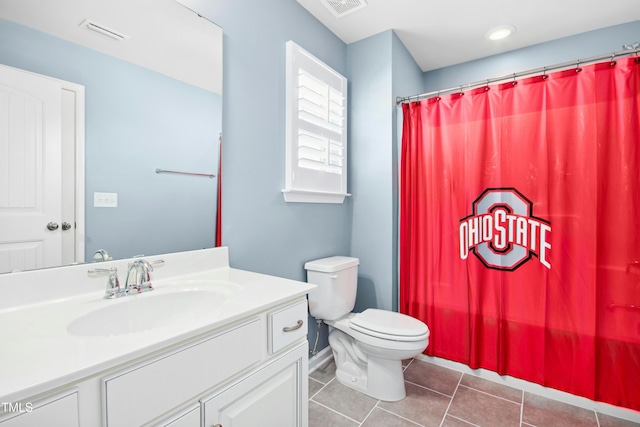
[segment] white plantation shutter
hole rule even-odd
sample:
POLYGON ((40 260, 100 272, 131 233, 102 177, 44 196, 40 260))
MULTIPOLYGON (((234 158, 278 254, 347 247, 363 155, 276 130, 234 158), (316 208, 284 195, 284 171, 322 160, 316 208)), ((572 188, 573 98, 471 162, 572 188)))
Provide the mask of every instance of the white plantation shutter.
POLYGON ((289 40, 287 44, 286 121, 286 187, 283 191, 286 201, 299 202, 332 203, 342 203, 346 194, 347 79, 289 40))

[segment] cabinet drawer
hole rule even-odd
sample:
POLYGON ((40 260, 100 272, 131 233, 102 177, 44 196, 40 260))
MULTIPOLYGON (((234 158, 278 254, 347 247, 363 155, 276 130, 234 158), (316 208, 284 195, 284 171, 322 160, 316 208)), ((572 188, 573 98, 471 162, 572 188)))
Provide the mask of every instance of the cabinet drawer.
POLYGON ((106 424, 111 427, 141 425, 148 422, 254 364, 260 361, 263 347, 260 318, 238 327, 139 367, 104 380, 106 424), (240 345, 243 351, 237 351, 240 345))
POLYGON ((268 317, 269 331, 269 353, 275 353, 302 337, 306 337, 308 329, 307 324, 308 315, 307 312, 307 300, 305 299, 278 311, 270 313, 268 317))

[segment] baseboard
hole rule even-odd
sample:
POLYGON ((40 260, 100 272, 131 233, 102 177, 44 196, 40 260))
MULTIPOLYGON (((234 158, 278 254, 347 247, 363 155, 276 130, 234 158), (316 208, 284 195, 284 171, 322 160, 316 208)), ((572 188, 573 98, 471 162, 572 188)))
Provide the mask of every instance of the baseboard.
POLYGON ((530 382, 510 376, 502 376, 492 371, 484 369, 472 369, 468 366, 460 363, 436 357, 428 356, 421 354, 416 359, 444 367, 518 389, 551 399, 608 415, 637 423, 640 423, 640 412, 624 408, 601 402, 592 401, 592 400, 530 382))
POLYGON ((333 354, 329 345, 320 351, 314 356, 309 359, 309 375, 313 372, 323 366, 330 361, 333 360, 333 354))

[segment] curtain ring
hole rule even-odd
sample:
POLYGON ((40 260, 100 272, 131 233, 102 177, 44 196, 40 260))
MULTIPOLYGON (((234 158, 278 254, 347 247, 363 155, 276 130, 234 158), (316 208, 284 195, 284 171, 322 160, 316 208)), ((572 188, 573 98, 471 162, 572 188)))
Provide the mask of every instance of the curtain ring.
POLYGON ((546 80, 548 77, 546 73, 546 66, 543 66, 543 75, 541 76, 542 80, 546 80))
POLYGON ((581 71, 580 65, 580 61, 579 58, 576 62, 576 66, 575 71, 576 73, 581 71))

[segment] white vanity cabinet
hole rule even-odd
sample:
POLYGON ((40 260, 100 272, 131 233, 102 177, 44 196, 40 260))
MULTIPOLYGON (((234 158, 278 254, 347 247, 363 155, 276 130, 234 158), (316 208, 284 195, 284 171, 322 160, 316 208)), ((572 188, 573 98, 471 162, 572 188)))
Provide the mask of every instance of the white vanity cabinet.
POLYGON ((129 366, 102 378, 104 426, 123 427, 148 425, 179 427, 199 426, 252 427, 258 425, 270 425, 282 427, 306 427, 308 384, 307 303, 305 298, 280 306, 241 322, 237 325, 188 344, 167 354, 129 366), (194 403, 199 404, 199 410, 195 411, 194 403), (171 408, 182 408, 176 412, 171 408), (277 344, 273 345, 274 336, 277 344))
MULTIPOLYGON (((251 427, 257 426, 308 427, 308 389, 307 294, 316 287, 308 283, 230 268, 227 247, 155 256, 165 261, 151 292, 115 300, 104 300, 104 285, 87 276, 87 265, 0 275, 0 290, 8 292, 20 287, 28 299, 0 300, 0 324, 12 326, 0 329, 0 342, 7 343, 0 356, 0 427, 44 426, 77 427, 196 427, 200 426, 251 427), (105 319, 113 319, 113 329, 102 328, 105 319), (71 328, 79 322, 87 327, 71 328)), ((130 259, 104 262, 105 267, 126 271, 130 259)))

